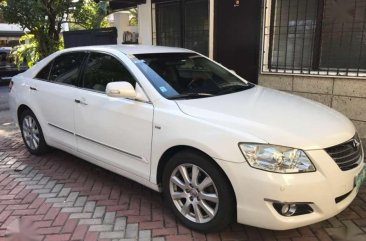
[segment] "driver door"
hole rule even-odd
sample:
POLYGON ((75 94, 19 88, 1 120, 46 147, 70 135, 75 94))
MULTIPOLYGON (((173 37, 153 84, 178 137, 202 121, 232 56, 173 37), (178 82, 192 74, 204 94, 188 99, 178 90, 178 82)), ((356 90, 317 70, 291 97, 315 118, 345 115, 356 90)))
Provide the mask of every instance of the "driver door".
POLYGON ((152 133, 153 109, 152 104, 123 98, 110 97, 105 94, 106 85, 110 82, 121 81, 125 81, 129 82, 136 88, 136 81, 130 72, 118 59, 113 56, 103 53, 91 52, 86 63, 82 80, 81 87, 78 91, 76 102, 75 123, 78 151, 86 155, 90 156, 112 168, 118 168, 148 180, 150 172, 150 160, 152 133))

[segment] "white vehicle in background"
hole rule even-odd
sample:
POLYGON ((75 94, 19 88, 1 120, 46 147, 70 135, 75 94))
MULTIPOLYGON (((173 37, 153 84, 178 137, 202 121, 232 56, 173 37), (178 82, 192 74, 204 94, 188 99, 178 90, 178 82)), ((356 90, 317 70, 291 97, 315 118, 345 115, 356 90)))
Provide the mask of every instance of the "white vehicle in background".
POLYGON ((348 119, 338 112, 320 104, 303 98, 249 83, 224 67, 195 52, 178 48, 116 45, 73 48, 55 53, 41 61, 32 68, 12 79, 10 97, 10 105, 14 118, 20 127, 25 145, 32 154, 41 155, 51 146, 63 150, 163 193, 168 204, 178 218, 188 227, 205 232, 221 230, 235 220, 240 223, 264 228, 280 230, 295 228, 328 219, 345 209, 356 196, 365 175, 362 145, 353 125, 348 119))

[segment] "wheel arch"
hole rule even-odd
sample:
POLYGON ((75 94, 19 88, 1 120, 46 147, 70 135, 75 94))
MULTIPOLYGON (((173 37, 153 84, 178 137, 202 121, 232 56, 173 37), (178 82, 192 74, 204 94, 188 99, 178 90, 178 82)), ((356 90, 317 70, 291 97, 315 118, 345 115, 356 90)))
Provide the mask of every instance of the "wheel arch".
POLYGON ((33 112, 30 107, 24 104, 22 104, 18 107, 17 112, 17 118, 19 126, 20 126, 21 122, 20 124, 20 119, 22 114, 25 110, 29 110, 33 112))
POLYGON ((178 145, 180 146, 175 146, 171 147, 164 152, 160 159, 158 164, 156 180, 158 185, 162 185, 163 173, 165 168, 171 157, 177 153, 184 151, 192 151, 196 153, 204 156, 216 167, 219 172, 221 172, 227 181, 232 193, 234 196, 235 204, 235 208, 237 203, 236 196, 234 189, 230 180, 223 169, 220 166, 211 156, 204 152, 194 147, 185 145, 178 145))

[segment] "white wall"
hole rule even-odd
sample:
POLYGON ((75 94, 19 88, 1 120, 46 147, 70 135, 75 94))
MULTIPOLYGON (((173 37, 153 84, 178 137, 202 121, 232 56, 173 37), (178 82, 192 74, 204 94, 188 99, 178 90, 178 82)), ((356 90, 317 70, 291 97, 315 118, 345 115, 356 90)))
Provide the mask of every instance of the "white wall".
POLYGON ((152 26, 152 11, 151 0, 146 0, 146 4, 139 5, 138 8, 138 24, 139 40, 139 44, 150 45, 152 45, 152 37, 153 33, 152 26))
POLYGON ((135 32, 139 32, 139 30, 138 26, 129 26, 129 13, 127 12, 115 12, 117 13, 113 13, 112 21, 111 25, 117 28, 118 35, 117 42, 119 44, 121 44, 123 41, 123 32, 126 31, 135 32))

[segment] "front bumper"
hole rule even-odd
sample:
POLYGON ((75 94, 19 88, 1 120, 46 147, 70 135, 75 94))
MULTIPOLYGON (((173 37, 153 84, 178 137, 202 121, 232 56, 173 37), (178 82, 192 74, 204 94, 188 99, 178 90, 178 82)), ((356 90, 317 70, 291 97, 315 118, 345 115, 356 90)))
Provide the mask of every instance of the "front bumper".
POLYGON ((237 221, 240 223, 258 227, 276 230, 285 230, 304 226, 327 219, 336 215, 346 208, 353 200, 356 196, 358 191, 355 187, 355 178, 357 174, 361 172, 364 166, 363 162, 355 168, 348 171, 342 171, 331 157, 324 150, 315 150, 306 152, 316 167, 317 171, 312 173, 284 174, 272 173, 251 168, 247 163, 228 163, 217 160, 220 165, 228 175, 233 187, 236 196, 237 204, 237 221), (271 200, 275 200, 282 203, 311 203, 312 213, 289 217, 283 216, 276 211, 271 200), (349 194, 342 201, 336 202, 336 198, 344 195, 349 194))

